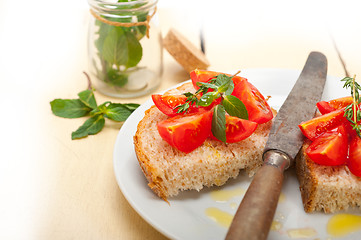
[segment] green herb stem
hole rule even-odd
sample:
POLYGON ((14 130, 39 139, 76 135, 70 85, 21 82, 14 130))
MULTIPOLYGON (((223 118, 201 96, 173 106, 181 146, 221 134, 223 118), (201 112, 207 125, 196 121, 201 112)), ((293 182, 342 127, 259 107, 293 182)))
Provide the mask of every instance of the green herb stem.
POLYGON ((351 95, 353 99, 353 103, 349 105, 345 108, 345 112, 344 115, 349 122, 351 122, 351 124, 352 128, 356 131, 357 135, 361 138, 361 126, 359 123, 361 120, 361 112, 359 106, 361 102, 359 91, 361 91, 361 87, 356 81, 356 76, 355 74, 353 78, 347 77, 346 77, 340 81, 342 81, 346 82, 345 83, 343 87, 347 89, 349 87, 351 91, 351 95))

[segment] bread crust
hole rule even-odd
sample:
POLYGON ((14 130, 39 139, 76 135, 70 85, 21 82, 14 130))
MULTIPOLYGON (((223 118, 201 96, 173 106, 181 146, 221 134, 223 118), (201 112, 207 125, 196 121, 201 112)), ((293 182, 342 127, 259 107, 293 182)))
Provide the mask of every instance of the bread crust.
POLYGON ((296 171, 298 180, 300 184, 300 189, 305 212, 323 211, 326 213, 331 213, 342 210, 346 210, 349 208, 361 208, 361 178, 353 175, 345 165, 341 166, 325 166, 314 163, 307 155, 305 152, 307 148, 310 144, 310 140, 306 139, 301 150, 296 159, 296 171))
MULTIPOLYGON (((144 118, 139 122, 136 133, 134 137, 134 145, 138 161, 151 189, 161 198, 167 201, 168 197, 177 195, 180 191, 194 189, 198 191, 205 186, 209 187, 214 185, 221 186, 230 178, 235 178, 238 176, 240 169, 245 169, 251 177, 262 164, 262 154, 272 124, 272 120, 267 123, 258 125, 256 131, 248 138, 240 142, 227 144, 208 138, 203 145, 190 153, 186 154, 172 147, 161 138, 156 127, 157 123, 169 117, 159 111, 154 105, 150 109, 146 110, 144 118)), ((170 90, 165 94, 179 94, 189 91, 194 91, 192 84, 188 82, 175 89, 170 90)))
POLYGON ((145 122, 151 117, 150 113, 152 109, 157 108, 153 105, 150 109, 146 110, 145 115, 145 116, 142 121, 138 124, 137 131, 133 139, 135 148, 136 155, 140 166, 144 174, 148 181, 148 186, 160 197, 166 201, 167 201, 166 189, 162 186, 162 178, 158 177, 155 173, 156 172, 153 168, 151 164, 151 160, 150 160, 142 149, 144 149, 143 143, 140 139, 140 136, 142 132, 145 128, 145 122))

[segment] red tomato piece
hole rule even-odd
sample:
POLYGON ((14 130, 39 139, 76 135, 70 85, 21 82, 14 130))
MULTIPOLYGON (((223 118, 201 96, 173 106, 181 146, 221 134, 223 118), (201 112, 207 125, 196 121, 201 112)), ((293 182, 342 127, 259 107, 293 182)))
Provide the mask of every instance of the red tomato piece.
POLYGON ((198 147, 202 145, 206 138, 210 136, 211 132, 211 125, 212 121, 213 111, 208 111, 203 113, 184 115, 179 115, 165 120, 157 124, 158 131, 161 137, 168 143, 172 146, 179 150, 183 152, 188 153, 192 151, 198 147))
MULTIPOLYGON (((155 94, 153 95, 152 96, 152 100, 159 110, 168 116, 172 117, 178 115, 184 115, 184 111, 183 113, 177 113, 177 111, 176 107, 186 102, 187 98, 185 95, 165 95, 155 94)), ((195 113, 207 111, 211 109, 214 105, 219 103, 221 99, 217 99, 214 103, 209 106, 205 107, 197 106, 194 104, 191 105, 186 113, 195 113)))
POLYGON ((361 177, 361 138, 357 136, 354 136, 350 143, 349 156, 348 167, 353 174, 359 177, 361 177))
MULTIPOLYGON (((346 120, 345 119, 344 124, 345 128, 347 133, 348 133, 349 137, 350 140, 355 137, 357 136, 357 134, 356 130, 354 130, 352 126, 350 121, 346 120)), ((357 123, 360 124, 360 122, 357 123)))
MULTIPOLYGON (((197 69, 189 73, 192 81, 192 83, 195 89, 198 90, 199 88, 196 83, 199 82, 207 82, 215 77, 220 74, 224 74, 224 73, 212 71, 202 70, 199 70, 197 69)), ((235 85, 242 81, 247 81, 247 79, 239 76, 234 76, 232 79, 235 85)), ((230 74, 225 74, 225 75, 229 76, 233 76, 230 74)))
MULTIPOLYGON (((241 119, 237 117, 226 115, 226 141, 227 143, 231 143, 238 142, 247 138, 255 131, 258 125, 256 122, 254 122, 247 120, 241 119)), ((218 139, 211 134, 211 138, 219 141, 218 139)))
POLYGON ((344 97, 331 100, 327 102, 325 101, 321 101, 317 103, 317 106, 322 115, 339 109, 344 108, 349 105, 353 103, 353 99, 350 95, 349 97, 344 97))
POLYGON ((321 114, 324 114, 329 113, 335 110, 334 108, 330 106, 329 102, 323 101, 321 101, 316 104, 316 105, 321 114))
POLYGON ((267 122, 273 118, 273 113, 269 105, 262 94, 261 94, 257 88, 247 81, 241 81, 236 85, 232 94, 240 99, 244 104, 248 112, 249 120, 256 122, 260 124, 267 122))
POLYGON ((315 140, 311 144, 306 150, 306 154, 310 157, 311 160, 318 164, 324 165, 331 166, 341 165, 346 163, 348 150, 348 139, 346 131, 344 126, 340 125, 337 129, 326 132, 315 140))
MULTIPOLYGON (((232 94, 240 99, 245 105, 249 116, 249 120, 259 123, 259 124, 267 122, 273 118, 273 113, 270 107, 264 97, 259 91, 259 90, 250 83, 249 83, 247 79, 239 76, 236 76, 232 78, 234 85, 234 89, 232 94)), ((198 82, 207 82, 218 75, 223 73, 218 72, 202 70, 195 70, 190 73, 193 85, 196 90, 200 88, 195 84, 198 82)), ((230 74, 226 74, 227 76, 231 76, 230 74)))
POLYGON ((344 122, 348 120, 343 116, 344 114, 344 108, 337 110, 317 117, 305 122, 302 122, 299 126, 300 129, 304 135, 305 136, 312 141, 316 139, 316 138, 324 133, 337 127, 344 122))
POLYGON ((179 105, 184 104, 186 101, 187 97, 183 95, 165 95, 155 94, 151 96, 154 103, 160 111, 167 115, 172 117, 173 116, 178 115, 176 110, 175 107, 179 105))

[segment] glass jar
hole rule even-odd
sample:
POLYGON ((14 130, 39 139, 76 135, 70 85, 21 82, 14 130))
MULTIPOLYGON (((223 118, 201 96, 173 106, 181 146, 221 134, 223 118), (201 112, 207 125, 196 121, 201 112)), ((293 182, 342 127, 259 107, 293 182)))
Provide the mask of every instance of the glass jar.
POLYGON ((89 27, 88 48, 88 58, 89 72, 93 81, 95 88, 104 94, 115 97, 127 98, 140 96, 149 93, 159 86, 161 81, 163 56, 162 58, 162 40, 156 19, 156 5, 158 0, 120 0, 116 1, 104 0, 88 0, 92 17, 89 27))

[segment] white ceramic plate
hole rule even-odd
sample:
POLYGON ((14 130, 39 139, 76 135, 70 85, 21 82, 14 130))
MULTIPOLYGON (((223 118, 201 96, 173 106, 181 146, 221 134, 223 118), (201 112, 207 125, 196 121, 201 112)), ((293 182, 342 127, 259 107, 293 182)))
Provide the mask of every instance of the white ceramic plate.
MULTIPOLYGON (((220 201, 211 197, 213 192, 217 190, 223 191, 228 190, 246 190, 251 180, 242 173, 237 179, 231 180, 221 187, 206 188, 199 192, 195 191, 188 191, 180 193, 177 197, 169 199, 170 205, 160 199, 151 191, 143 174, 138 164, 134 150, 133 139, 138 122, 143 118, 145 110, 153 104, 150 98, 134 112, 123 125, 117 137, 114 149, 114 169, 117 182, 122 192, 133 208, 149 223, 156 229, 171 239, 224 239, 228 229, 214 220, 219 218, 212 219, 206 213, 207 209, 213 208, 233 215, 243 196, 239 195, 224 201, 220 201)), ((269 239, 296 239, 289 234, 301 234, 300 229, 310 230, 314 234, 307 233, 305 237, 312 239, 325 239, 329 237, 326 226, 328 221, 332 215, 320 213, 306 214, 303 209, 298 183, 294 172, 291 168, 285 174, 285 179, 282 191, 283 199, 279 204, 275 214, 276 228, 270 231, 269 239)), ((241 76, 245 77, 260 90, 264 96, 272 96, 268 103, 278 111, 299 75, 301 71, 278 69, 250 69, 243 70, 241 76)), ((327 100, 348 95, 348 91, 343 89, 339 78, 328 77, 322 99, 327 100)), ((343 237, 342 239, 355 239, 360 232, 343 237)), ((233 74, 236 71, 228 71, 233 74)), ((355 213, 361 215, 359 211, 355 213)))

